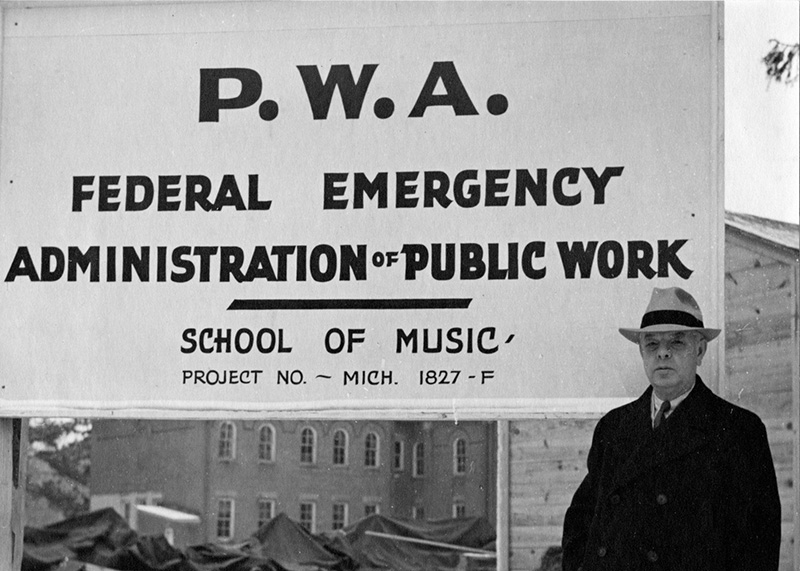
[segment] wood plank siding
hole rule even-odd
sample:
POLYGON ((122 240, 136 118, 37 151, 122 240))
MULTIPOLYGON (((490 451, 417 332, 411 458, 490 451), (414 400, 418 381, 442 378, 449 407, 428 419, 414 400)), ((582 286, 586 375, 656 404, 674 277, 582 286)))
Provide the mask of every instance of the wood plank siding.
POLYGON ((798 310, 797 251, 791 251, 729 227, 726 232, 725 277, 725 370, 721 390, 725 398, 757 413, 765 421, 775 466, 782 506, 782 521, 781 570, 793 570, 798 565, 796 543, 800 524, 797 520, 797 472, 798 428, 797 415, 798 353, 800 349, 797 330, 798 310))
MULTIPOLYGON (((798 409, 800 345, 798 341, 798 250, 781 246, 726 226, 725 281, 725 369, 722 375, 720 393, 727 399, 759 414, 766 424, 776 470, 782 507, 781 571, 800 569, 797 544, 800 528, 796 508, 798 500, 798 409)), ((560 545, 564 513, 575 490, 586 473, 586 460, 596 419, 548 419, 511 422, 509 427, 510 567, 511 571, 536 570, 547 547, 560 545)))
POLYGON ((586 473, 586 460, 596 419, 550 419, 512 422, 509 430, 510 444, 510 469, 509 480, 511 533, 509 569, 513 571, 531 571, 538 568, 542 557, 549 547, 560 545, 564 514, 576 489, 586 473))

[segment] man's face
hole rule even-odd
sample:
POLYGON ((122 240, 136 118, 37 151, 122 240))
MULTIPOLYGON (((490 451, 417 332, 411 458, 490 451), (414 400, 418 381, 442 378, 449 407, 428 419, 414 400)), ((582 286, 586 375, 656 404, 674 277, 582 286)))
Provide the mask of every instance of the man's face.
POLYGON ((707 343, 703 337, 694 332, 682 332, 647 333, 640 335, 639 346, 645 371, 648 379, 658 397, 665 400, 673 399, 689 390, 693 385, 698 367, 706 351, 707 343))

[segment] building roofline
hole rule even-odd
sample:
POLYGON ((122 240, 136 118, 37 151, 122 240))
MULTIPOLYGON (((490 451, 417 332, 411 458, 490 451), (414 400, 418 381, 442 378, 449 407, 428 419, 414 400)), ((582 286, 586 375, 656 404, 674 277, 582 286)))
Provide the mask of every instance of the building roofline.
POLYGON ((747 214, 743 214, 725 211, 725 230, 744 239, 756 240, 762 247, 767 247, 786 257, 787 261, 797 263, 800 258, 800 225, 769 219, 747 214))

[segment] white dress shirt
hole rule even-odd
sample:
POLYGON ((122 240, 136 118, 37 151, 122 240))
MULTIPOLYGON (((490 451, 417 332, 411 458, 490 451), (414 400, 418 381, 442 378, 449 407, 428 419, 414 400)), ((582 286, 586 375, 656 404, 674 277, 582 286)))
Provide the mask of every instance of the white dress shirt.
MULTIPOLYGON (((674 399, 670 400, 671 407, 664 415, 664 419, 668 418, 677 407, 689 394, 695 386, 693 383, 690 389, 674 399)), ((657 413, 663 402, 663 400, 656 396, 655 390, 651 392, 651 400, 652 404, 651 409, 651 421, 654 422, 657 413)))

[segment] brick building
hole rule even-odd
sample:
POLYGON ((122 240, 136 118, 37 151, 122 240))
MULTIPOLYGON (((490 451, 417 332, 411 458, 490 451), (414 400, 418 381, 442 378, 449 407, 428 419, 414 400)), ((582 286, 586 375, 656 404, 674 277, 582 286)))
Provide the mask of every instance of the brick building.
POLYGON ((114 507, 134 528, 138 527, 136 504, 159 505, 200 516, 201 523, 185 543, 212 541, 240 541, 250 536, 258 527, 282 511, 314 532, 337 529, 374 512, 402 518, 437 519, 459 516, 484 516, 495 523, 496 429, 493 423, 467 422, 365 421, 228 420, 218 421, 98 420, 93 424, 91 508, 114 507))

